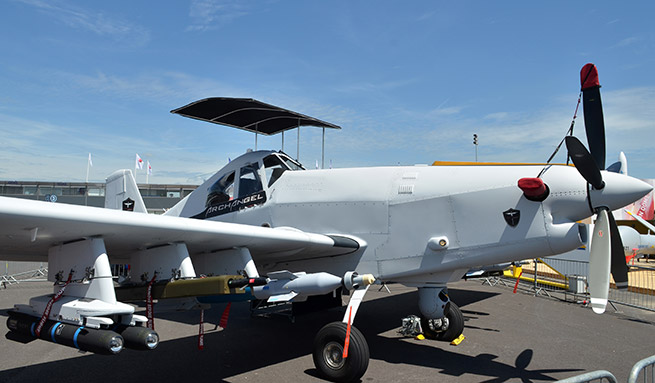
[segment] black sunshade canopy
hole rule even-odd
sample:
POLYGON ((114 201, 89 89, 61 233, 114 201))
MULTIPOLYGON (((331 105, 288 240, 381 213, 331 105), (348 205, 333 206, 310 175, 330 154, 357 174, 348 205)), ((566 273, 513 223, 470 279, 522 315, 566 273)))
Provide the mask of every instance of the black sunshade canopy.
POLYGON ((272 135, 301 126, 314 126, 326 128, 341 129, 339 126, 311 117, 252 99, 242 98, 233 98, 215 97, 199 100, 171 111, 173 113, 192 118, 267 135, 272 135))

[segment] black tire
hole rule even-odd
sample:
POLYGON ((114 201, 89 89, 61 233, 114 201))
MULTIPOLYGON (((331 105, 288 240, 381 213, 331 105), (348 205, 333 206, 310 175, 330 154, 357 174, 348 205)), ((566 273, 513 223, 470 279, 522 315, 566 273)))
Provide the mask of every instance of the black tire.
POLYGON ((464 319, 461 311, 455 303, 451 301, 446 316, 448 323, 447 330, 435 329, 431 320, 426 318, 421 318, 421 324, 425 338, 450 342, 458 338, 462 334, 464 327, 464 319))
POLYGON ((367 369, 369 362, 369 350, 367 342, 361 332, 353 326, 351 326, 350 339, 347 358, 342 358, 347 328, 347 324, 340 322, 333 322, 324 326, 317 334, 314 341, 313 359, 316 367, 320 374, 331 381, 338 382, 351 382, 356 381, 363 376, 367 369))

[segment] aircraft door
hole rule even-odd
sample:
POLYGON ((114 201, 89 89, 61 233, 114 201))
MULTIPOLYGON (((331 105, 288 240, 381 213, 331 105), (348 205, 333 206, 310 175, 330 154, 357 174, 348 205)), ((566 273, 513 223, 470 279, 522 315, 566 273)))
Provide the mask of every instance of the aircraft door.
POLYGON ((248 164, 240 169, 239 175, 238 188, 238 200, 252 195, 258 194, 262 194, 263 192, 261 177, 259 174, 259 166, 258 162, 253 164, 248 164))
POLYGON ((205 207, 210 207, 222 203, 230 201, 234 198, 235 172, 232 172, 222 177, 215 183, 210 187, 208 191, 208 195, 206 200, 205 207))
POLYGON ((270 216, 261 207, 267 200, 267 194, 263 187, 262 176, 260 172, 260 163, 249 163, 239 169, 238 180, 237 197, 235 200, 239 205, 237 212, 236 222, 258 225, 270 224, 270 216))

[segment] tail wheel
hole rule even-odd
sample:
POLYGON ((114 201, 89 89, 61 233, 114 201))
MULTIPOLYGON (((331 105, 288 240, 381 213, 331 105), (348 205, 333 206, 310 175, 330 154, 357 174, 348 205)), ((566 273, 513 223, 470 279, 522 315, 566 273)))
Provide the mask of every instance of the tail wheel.
POLYGON ((458 306, 453 302, 451 300, 449 309, 444 318, 434 319, 421 318, 421 324, 424 334, 427 338, 432 339, 450 342, 456 339, 462 334, 464 327, 464 321, 462 313, 458 306))
POLYGON ((369 350, 368 345, 364 337, 359 330, 351 325, 350 338, 347 358, 343 358, 343 354, 347 328, 347 324, 340 322, 333 322, 324 326, 317 334, 314 341, 313 360, 318 371, 329 380, 336 382, 347 382, 356 381, 363 376, 367 369, 369 361, 369 350))

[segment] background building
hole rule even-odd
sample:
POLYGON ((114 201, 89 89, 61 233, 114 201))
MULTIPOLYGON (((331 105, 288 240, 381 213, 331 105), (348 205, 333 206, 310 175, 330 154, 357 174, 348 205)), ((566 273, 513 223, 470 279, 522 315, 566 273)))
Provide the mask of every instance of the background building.
MULTIPOLYGON (((104 207, 105 189, 105 183, 64 182, 19 181, 0 181, 0 196, 47 201, 54 203, 64 203, 100 207, 104 207)), ((197 185, 140 184, 138 186, 149 213, 160 214, 174 205, 197 188, 197 185)))

